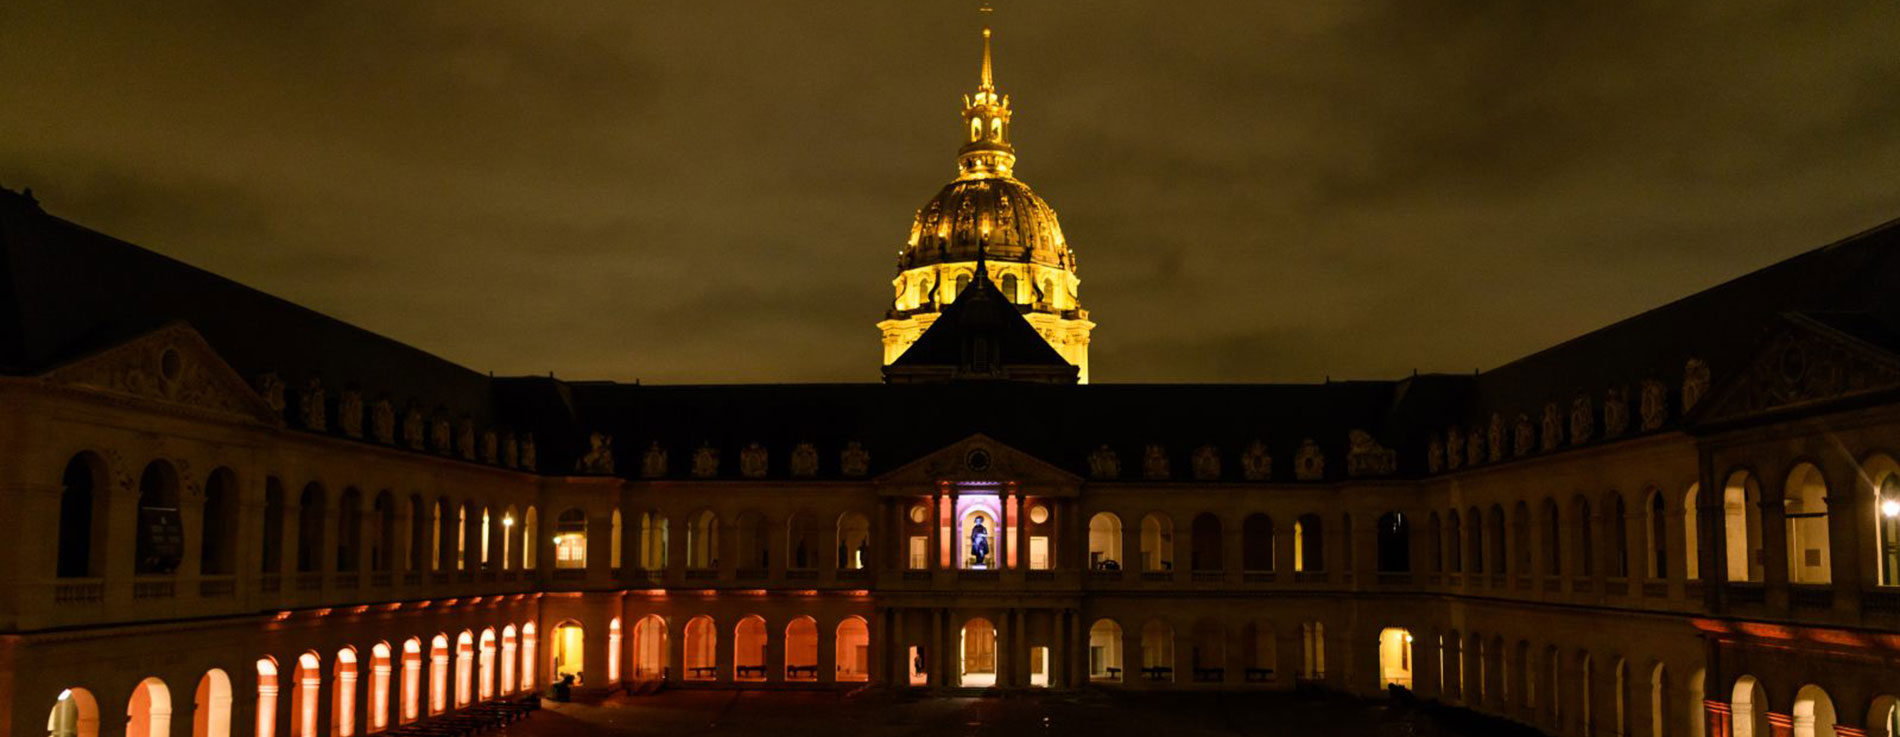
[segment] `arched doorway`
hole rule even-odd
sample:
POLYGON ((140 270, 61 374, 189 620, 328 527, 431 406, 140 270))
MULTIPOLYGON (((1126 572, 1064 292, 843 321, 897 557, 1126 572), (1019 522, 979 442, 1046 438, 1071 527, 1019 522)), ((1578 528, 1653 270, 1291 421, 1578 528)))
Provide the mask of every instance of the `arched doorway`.
POLYGON ((583 664, 584 629, 578 622, 568 620, 554 627, 551 634, 550 653, 553 665, 552 680, 559 681, 572 675, 574 683, 578 685, 584 683, 583 664))
POLYGON ((448 707, 448 684, 450 656, 447 635, 438 633, 431 641, 429 682, 430 686, 429 711, 431 715, 445 712, 448 707))
POLYGON ((389 702, 392 668, 392 652, 390 646, 383 641, 373 645, 370 672, 370 682, 368 690, 368 719, 367 732, 378 732, 386 729, 389 723, 389 702))
POLYGON ((1121 522, 1113 513, 1101 512, 1091 517, 1089 524, 1089 566, 1091 570, 1121 570, 1122 527, 1121 522))
POLYGON ((280 689, 278 663, 272 658, 267 656, 256 661, 257 683, 255 733, 256 737, 276 737, 276 719, 280 689))
POLYGON ((1408 630, 1401 628, 1386 628, 1379 634, 1379 650, 1381 685, 1387 687, 1395 686, 1407 689, 1413 688, 1413 673, 1412 652, 1413 636, 1408 630))
POLYGON ((818 630, 814 618, 801 616, 793 619, 786 625, 784 651, 785 680, 802 681, 816 681, 818 666, 818 630))
POLYGON ((455 645, 455 707, 460 708, 468 705, 473 701, 474 689, 474 672, 475 660, 474 637, 470 631, 464 630, 458 635, 455 645))
POLYGON ((1143 627, 1141 633, 1141 655, 1142 675, 1149 681, 1174 681, 1174 664, 1173 635, 1172 627, 1163 620, 1149 620, 1143 627))
POLYGON ((1122 645, 1123 634, 1120 626, 1113 619, 1100 619, 1091 626, 1089 633, 1089 676, 1091 681, 1110 682, 1121 682, 1123 670, 1122 645))
POLYGON ((766 624, 762 616, 752 615, 741 619, 735 627, 734 650, 734 680, 749 681, 764 681, 766 677, 765 668, 767 640, 766 624))
MULTIPOLYGON (((536 688, 538 673, 537 644, 538 640, 536 625, 533 621, 525 622, 522 628, 521 657, 521 689, 525 691, 531 691, 536 688)), ((532 520, 533 508, 529 509, 529 519, 532 520)))
POLYGON ((842 682, 867 682, 870 678, 869 630, 866 621, 862 617, 850 616, 843 619, 837 627, 835 635, 836 680, 842 682))
POLYGON ((1223 626, 1216 620, 1209 618, 1203 618, 1194 623, 1191 658, 1194 682, 1221 682, 1225 677, 1225 632, 1223 626))
POLYGON ((997 679, 996 634, 994 626, 989 620, 978 617, 965 622, 960 635, 960 685, 972 687, 985 687, 994 686, 997 679))
POLYGON ((503 693, 513 693, 520 690, 516 669, 516 664, 518 657, 518 640, 516 627, 512 624, 507 624, 502 631, 499 670, 499 691, 503 693))
POLYGON ((656 615, 647 615, 636 622, 633 634, 633 675, 636 680, 665 679, 668 667, 667 632, 665 620, 656 615))
POLYGON ((685 628, 684 639, 685 677, 689 680, 716 680, 718 675, 716 662, 717 632, 714 621, 709 616, 699 616, 689 621, 685 628))
POLYGON ((305 652, 299 656, 292 678, 294 686, 291 696, 291 737, 321 737, 318 731, 318 708, 320 697, 319 691, 321 684, 320 657, 315 652, 305 652))
POLYGON ((204 674, 197 685, 193 718, 193 737, 229 737, 231 713, 233 697, 231 683, 227 674, 220 669, 213 668, 204 674))
POLYGON ((420 639, 412 637, 404 642, 402 653, 402 672, 399 721, 404 724, 417 720, 420 716, 422 660, 420 639))
POLYGON ((47 726, 49 737, 99 737, 99 715, 96 701, 90 692, 82 688, 64 689, 58 696, 49 716, 47 726))

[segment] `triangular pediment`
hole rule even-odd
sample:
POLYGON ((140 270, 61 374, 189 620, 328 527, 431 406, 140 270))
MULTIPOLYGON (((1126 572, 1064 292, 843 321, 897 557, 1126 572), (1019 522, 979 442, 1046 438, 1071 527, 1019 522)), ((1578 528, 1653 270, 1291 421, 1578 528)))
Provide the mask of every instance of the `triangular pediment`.
POLYGON ((1728 424, 1755 418, 1811 411, 1854 399, 1900 390, 1900 357, 1884 345, 1878 334, 1885 328, 1856 320, 1853 316, 1820 316, 1786 314, 1780 327, 1771 333, 1763 348, 1734 377, 1691 416, 1691 424, 1699 426, 1728 424))
POLYGON ((238 373, 218 355, 197 331, 182 322, 172 322, 139 336, 70 361, 43 374, 41 378, 51 384, 79 388, 220 414, 274 425, 282 423, 281 417, 238 373))
POLYGON ((933 485, 945 482, 1015 482, 1021 485, 1065 487, 1072 488, 1083 480, 1068 471, 978 432, 879 476, 877 482, 886 486, 912 486, 933 485))

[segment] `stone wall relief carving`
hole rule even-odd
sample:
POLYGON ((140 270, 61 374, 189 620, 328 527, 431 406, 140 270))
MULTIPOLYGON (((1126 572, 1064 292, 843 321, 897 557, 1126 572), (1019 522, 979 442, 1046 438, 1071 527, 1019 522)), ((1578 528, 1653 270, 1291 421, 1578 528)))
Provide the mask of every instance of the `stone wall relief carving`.
POLYGON ((1196 450, 1192 460, 1194 477, 1198 480, 1206 481, 1219 479, 1221 474, 1219 451, 1212 445, 1204 445, 1196 450))
POLYGON ((1153 480, 1164 480, 1170 477, 1169 459, 1164 448, 1157 444, 1148 444, 1145 449, 1143 461, 1144 477, 1153 480))
POLYGON ((286 407, 286 385, 280 376, 274 372, 266 372, 259 375, 256 380, 256 387, 258 392, 272 411, 281 415, 286 407))
POLYGON ((1272 458, 1263 441, 1256 439, 1248 447, 1242 457, 1242 464, 1243 474, 1247 480, 1258 481, 1270 479, 1271 475, 1272 458))
POLYGON ((699 478, 710 478, 717 475, 719 462, 719 451, 708 444, 703 444, 700 448, 695 450, 692 463, 692 475, 699 478))
POLYGON ((1685 365, 1682 393, 1682 412, 1686 415, 1708 391, 1710 384, 1710 369, 1704 361, 1698 358, 1689 358, 1685 365))
POLYGON ((668 464, 668 452, 656 441, 652 441, 643 453, 641 474, 643 478, 661 478, 666 475, 668 464))
POLYGON ((395 440, 395 418, 392 404, 385 398, 379 398, 372 406, 370 411, 371 419, 371 432, 374 440, 384 444, 393 444, 395 440))
POLYGON ((424 449, 424 417, 418 408, 412 405, 405 412, 403 421, 402 432, 404 442, 410 449, 419 451, 424 449))
POLYGON ((1667 407, 1666 386, 1661 380, 1647 379, 1641 383, 1640 398, 1641 430, 1648 431, 1659 429, 1667 419, 1667 407))
POLYGON ((1488 429, 1489 461, 1494 462, 1501 461, 1506 451, 1505 424, 1501 415, 1494 412, 1490 417, 1488 429))
POLYGON ((867 475, 870 456, 867 450, 863 448, 860 442, 854 440, 847 443, 840 456, 842 473, 847 476, 858 477, 867 475))
POLYGON ((1347 471, 1349 476, 1357 477, 1390 475, 1396 471, 1396 453, 1380 445, 1372 435, 1364 430, 1355 429, 1349 432, 1348 441, 1347 471))
POLYGON ((1564 432, 1562 413, 1556 402, 1549 402, 1544 406, 1542 421, 1542 450, 1549 451, 1556 449, 1562 443, 1564 432))
POLYGON ((1099 479, 1113 479, 1119 477, 1121 470, 1121 465, 1117 454, 1107 445, 1103 444, 1091 453, 1088 459, 1091 477, 1099 479))
POLYGON ((352 438, 363 438, 364 406, 361 392, 353 389, 346 389, 341 393, 338 403, 338 414, 339 426, 345 435, 352 438))
POLYGON ((1590 396, 1585 393, 1579 392, 1573 399, 1571 407, 1569 422, 1571 444, 1580 446, 1593 438, 1595 413, 1590 396))
POLYGON ((1458 470, 1463 464, 1465 457, 1465 436, 1455 424, 1446 429, 1446 450, 1445 463, 1448 470, 1458 470))
POLYGON ((519 444, 515 433, 509 432, 504 435, 502 441, 502 464, 509 468, 519 468, 519 444))
POLYGON ((1438 434, 1434 433, 1429 440, 1427 451, 1427 468, 1429 473, 1439 473, 1445 470, 1445 458, 1446 446, 1438 434))
POLYGON ((768 466, 768 451, 757 442, 751 442, 740 451, 740 468, 742 476, 750 478, 761 478, 767 474, 768 466))
POLYGON ((457 451, 461 458, 472 461, 476 459, 476 436, 473 421, 465 417, 457 426, 456 435, 456 445, 457 451))
POLYGON ((431 424, 431 443, 435 452, 444 455, 449 455, 452 451, 452 435, 451 424, 447 416, 437 416, 431 424))
POLYGON ((1296 453, 1295 460, 1295 471, 1296 479, 1305 481, 1310 480, 1320 480, 1324 478, 1325 470, 1325 456, 1315 441, 1310 438, 1305 438, 1296 453))
POLYGON ((1479 428, 1473 427, 1468 430, 1467 451, 1467 465, 1475 467, 1485 460, 1485 439, 1479 428))
POLYGON ((818 454, 813 444, 808 442, 801 442, 795 445, 790 457, 790 470, 793 477, 809 478, 817 476, 819 463, 818 454))
POLYGON ((1606 391, 1603 410, 1604 424, 1604 437, 1611 438, 1620 436, 1628 429, 1628 403, 1625 391, 1621 386, 1610 388, 1606 391))
POLYGON ((538 463, 535 440, 533 435, 529 433, 522 436, 520 443, 520 455, 521 467, 526 470, 533 471, 538 470, 538 463))
POLYGON ((1536 435, 1534 426, 1528 415, 1524 413, 1519 413, 1514 424, 1513 456, 1522 457, 1531 453, 1536 448, 1536 435))
POLYGON ((614 459, 612 447, 613 437, 609 434, 594 432, 589 435, 587 451, 575 461, 575 470, 581 473, 601 475, 612 475, 614 471, 614 459))
POLYGON ((492 465, 498 462, 498 435, 492 428, 483 431, 481 438, 481 461, 492 465))
POLYGON ((312 377, 307 383, 305 387, 299 394, 299 418, 304 428, 316 431, 324 431, 327 426, 325 402, 325 393, 320 380, 312 377))

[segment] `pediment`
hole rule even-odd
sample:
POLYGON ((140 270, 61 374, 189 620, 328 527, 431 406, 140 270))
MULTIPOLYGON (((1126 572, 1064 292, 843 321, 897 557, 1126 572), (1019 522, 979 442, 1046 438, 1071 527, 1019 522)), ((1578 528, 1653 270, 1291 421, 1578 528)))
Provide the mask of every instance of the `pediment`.
POLYGON ((182 322, 172 322, 132 339, 79 358, 48 371, 40 377, 50 384, 79 388, 236 417, 268 424, 281 424, 282 419, 238 373, 218 355, 197 331, 182 322))
POLYGON ((877 481, 884 486, 936 485, 942 482, 1016 482, 1020 485, 1074 487, 1083 479, 1068 471, 983 434, 977 433, 878 476, 877 481))
POLYGON ((1808 315, 1785 315, 1781 328, 1772 333, 1762 349, 1694 415, 1690 423, 1699 426, 1731 423, 1752 418, 1812 410, 1856 398, 1900 389, 1900 357, 1888 350, 1808 315))

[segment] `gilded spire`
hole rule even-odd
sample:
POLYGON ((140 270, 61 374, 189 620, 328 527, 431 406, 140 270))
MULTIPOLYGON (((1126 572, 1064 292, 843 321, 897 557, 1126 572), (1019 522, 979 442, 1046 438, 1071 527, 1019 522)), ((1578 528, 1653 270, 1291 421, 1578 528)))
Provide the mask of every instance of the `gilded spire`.
POLYGON ((1013 149, 1009 142, 1009 123, 1011 112, 1008 98, 997 94, 994 82, 991 44, 992 30, 986 24, 982 29, 982 50, 979 85, 975 93, 964 97, 963 118, 968 134, 959 153, 959 177, 967 179, 994 176, 1010 176, 1015 160, 1013 149))
POLYGON ((986 92, 994 90, 992 68, 992 57, 990 41, 992 30, 986 25, 982 30, 983 43, 979 89, 986 92))

